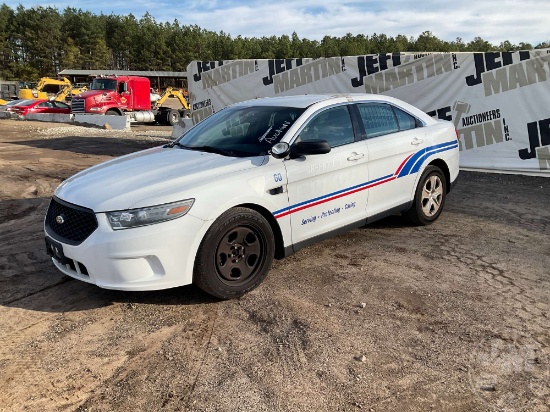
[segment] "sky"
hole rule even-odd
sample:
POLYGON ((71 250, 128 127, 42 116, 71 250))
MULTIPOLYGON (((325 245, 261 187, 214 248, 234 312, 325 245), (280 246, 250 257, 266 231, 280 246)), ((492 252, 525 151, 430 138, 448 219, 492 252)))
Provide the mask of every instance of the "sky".
POLYGON ((441 40, 452 41, 459 37, 466 43, 478 36, 496 46, 508 39, 512 44, 529 43, 535 46, 542 42, 550 42, 550 0, 465 0, 459 1, 431 0, 414 1, 408 0, 364 1, 326 0, 279 0, 275 1, 243 0, 182 0, 178 1, 154 0, 110 1, 106 0, 84 1, 52 1, 21 0, 2 2, 15 10, 20 3, 24 8, 52 6, 60 10, 71 7, 96 14, 134 15, 138 20, 147 12, 158 22, 173 22, 176 18, 181 25, 197 25, 203 29, 218 32, 222 31, 234 37, 256 37, 290 35, 295 31, 300 38, 320 41, 325 36, 343 37, 348 33, 370 35, 376 33, 394 37, 400 34, 416 38, 423 32, 428 31, 441 40))

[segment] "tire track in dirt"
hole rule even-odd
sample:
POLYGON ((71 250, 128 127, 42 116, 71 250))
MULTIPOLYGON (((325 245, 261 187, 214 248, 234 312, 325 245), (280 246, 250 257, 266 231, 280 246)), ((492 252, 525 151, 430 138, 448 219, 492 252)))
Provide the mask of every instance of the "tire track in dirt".
POLYGON ((479 285, 480 291, 498 297, 490 310, 497 310, 501 313, 502 324, 482 339, 471 355, 468 373, 472 392, 488 406, 490 410, 509 411, 522 411, 537 410, 547 404, 550 393, 550 308, 545 290, 549 288, 550 278, 543 273, 527 271, 522 262, 541 258, 547 262, 540 267, 550 267, 550 260, 544 252, 544 237, 541 237, 540 250, 524 250, 521 259, 513 253, 516 244, 520 244, 525 236, 537 236, 537 231, 532 231, 533 227, 527 224, 523 214, 515 217, 524 229, 519 229, 503 241, 499 234, 503 228, 499 223, 471 222, 474 227, 478 225, 491 234, 483 240, 495 247, 474 248, 468 241, 467 236, 445 237, 440 248, 443 252, 442 258, 454 265, 459 265, 472 281, 479 285), (486 253, 492 250, 496 253, 486 253))
MULTIPOLYGON (((499 312, 503 322, 502 327, 491 330, 480 338, 471 352, 475 355, 465 362, 472 368, 491 355, 492 346, 498 346, 502 336, 506 336, 505 345, 515 345, 513 350, 505 347, 503 357, 507 358, 505 368, 501 367, 499 372, 512 370, 523 383, 523 387, 499 386, 499 397, 494 396, 489 400, 479 397, 490 410, 502 410, 497 408, 513 400, 516 410, 530 410, 519 406, 527 399, 531 399, 530 407, 540 408, 550 397, 548 343, 548 314, 547 293, 550 279, 542 272, 531 272, 521 265, 522 260, 513 252, 515 245, 520 243, 526 234, 540 237, 540 247, 522 256, 527 261, 537 257, 550 263, 544 249, 547 236, 534 234, 527 229, 518 231, 510 238, 502 240, 499 236, 499 226, 483 229, 492 235, 488 237, 478 237, 479 222, 473 222, 466 218, 462 223, 462 231, 454 233, 439 230, 436 224, 427 228, 411 228, 388 221, 380 224, 384 230, 378 230, 376 225, 365 230, 368 238, 370 234, 381 235, 371 246, 371 252, 367 252, 367 258, 355 253, 342 254, 340 262, 349 259, 349 265, 381 272, 373 267, 373 259, 387 264, 382 271, 392 268, 397 273, 386 273, 385 277, 399 279, 401 271, 416 279, 420 276, 430 282, 436 281, 447 289, 453 285, 459 290, 465 289, 466 284, 479 290, 483 300, 475 304, 481 311, 484 299, 492 303, 485 318, 494 319, 492 312, 499 312), (435 264, 429 267, 406 261, 399 262, 399 254, 411 256, 411 250, 402 247, 404 236, 409 244, 423 245, 417 251, 435 264), (439 267, 453 269, 447 273, 437 271, 439 267), (478 247, 474 242, 483 241, 483 247, 478 247), (491 345, 488 352, 485 344, 488 339, 491 345), (438 264, 438 259, 443 259, 449 263, 438 264), (528 367, 516 366, 522 362, 528 367), (393 233, 392 227, 398 229, 397 233, 393 233), (507 256, 502 260, 498 260, 500 256, 507 256), (387 257, 375 257, 380 254, 387 257)), ((394 296, 397 310, 405 310, 417 317, 421 334, 441 327, 436 313, 429 307, 421 310, 423 304, 409 299, 415 292, 397 291, 385 297, 394 296), (428 325, 422 325, 428 319, 428 325)), ((469 319, 472 328, 478 322, 483 325, 483 311, 469 319)), ((375 404, 377 410, 387 403, 382 395, 375 404)), ((413 347, 422 345, 420 340, 401 347, 413 347)), ((438 289, 423 282, 423 287, 434 292, 438 289)), ((436 377, 431 384, 429 379, 421 385, 426 387, 437 382, 436 377)), ((470 387, 475 393, 479 396, 479 387, 470 387)), ((549 265, 536 263, 534 267, 543 268, 549 265)), ((395 384, 399 387, 399 379, 395 379, 397 373, 393 373, 395 384)), ((456 328, 451 322, 443 328, 456 328)), ((465 326, 463 334, 468 333, 469 328, 465 326)))
POLYGON ((0 317, 10 312, 11 322, 3 322, 3 348, 0 354, 0 385, 9 388, 0 394, 0 404, 11 410, 18 410, 23 401, 27 410, 35 411, 44 410, 135 410, 135 399, 146 397, 141 410, 171 409, 188 402, 208 349, 217 314, 216 308, 208 304, 178 307, 183 303, 196 301, 194 289, 187 288, 188 297, 181 300, 176 291, 165 293, 146 293, 133 302, 129 293, 105 291, 79 282, 67 282, 13 303, 18 307, 0 306, 0 317), (42 382, 41 386, 29 393, 24 382, 42 382), (60 296, 67 296, 61 301, 55 301, 60 296))
MULTIPOLYGON (((519 336, 526 336, 530 334, 527 330, 525 323, 526 319, 537 324, 538 328, 538 334, 531 337, 543 346, 550 346, 550 341, 547 334, 549 321, 550 306, 545 300, 543 294, 537 293, 537 283, 545 283, 547 287, 550 283, 550 279, 545 279, 542 273, 537 275, 522 273, 522 266, 513 261, 497 261, 495 257, 488 256, 471 248, 459 243, 454 239, 447 238, 446 243, 441 246, 441 250, 447 252, 441 257, 454 263, 458 262, 473 272, 475 279, 480 280, 485 284, 484 289, 492 291, 502 296, 504 301, 511 303, 511 307, 519 321, 511 324, 519 336)), ((524 258, 530 259, 529 255, 524 258)))
POLYGON ((131 353, 127 353, 126 359, 102 385, 95 388, 94 392, 80 405, 78 410, 87 410, 91 407, 95 410, 130 410, 136 408, 143 410, 174 410, 192 403, 192 396, 206 358, 210 355, 210 340, 215 326, 217 311, 213 308, 205 308, 205 310, 192 311, 192 319, 180 319, 172 325, 156 327, 145 335, 136 335, 137 341, 131 353), (136 404, 138 397, 141 401, 136 404))
POLYGON ((6 200, 0 201, 2 208, 0 212, 0 221, 5 220, 0 225, 0 303, 8 304, 18 299, 23 298, 50 286, 54 285, 62 279, 63 275, 55 269, 46 253, 42 223, 47 205, 47 200, 40 199, 16 200, 6 200))

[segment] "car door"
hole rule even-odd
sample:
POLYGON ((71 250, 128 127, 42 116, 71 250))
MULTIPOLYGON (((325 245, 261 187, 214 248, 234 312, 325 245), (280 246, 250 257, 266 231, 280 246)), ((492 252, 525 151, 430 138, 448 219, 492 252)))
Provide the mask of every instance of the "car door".
POLYGON ((369 196, 367 208, 367 215, 372 216, 389 211, 402 209, 412 199, 417 172, 412 174, 408 162, 415 160, 414 154, 424 150, 427 144, 421 121, 401 109, 386 103, 358 103, 357 108, 366 133, 366 143, 369 155, 368 171, 371 179, 378 179, 379 184, 369 189, 369 196))
POLYGON ((45 101, 40 103, 35 106, 34 111, 36 113, 46 113, 51 106, 51 102, 47 101, 45 101))
POLYGON ((55 101, 51 101, 52 105, 51 113, 70 113, 69 106, 61 102, 55 101))
POLYGON ((364 223, 367 192, 364 187, 368 179, 368 159, 365 141, 356 141, 354 127, 347 104, 323 109, 312 116, 298 134, 295 142, 300 140, 319 139, 328 141, 332 149, 328 154, 304 156, 285 160, 284 164, 287 172, 289 208, 284 212, 291 215, 292 241, 295 250, 313 241, 317 237, 327 233, 337 231, 351 225, 364 223))

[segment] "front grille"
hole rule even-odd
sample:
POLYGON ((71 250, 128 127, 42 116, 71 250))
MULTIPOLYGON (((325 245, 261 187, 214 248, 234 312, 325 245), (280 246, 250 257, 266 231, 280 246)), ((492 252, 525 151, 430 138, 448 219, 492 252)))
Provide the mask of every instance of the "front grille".
POLYGON ((74 113, 85 113, 85 101, 84 99, 76 97, 72 99, 71 104, 71 112, 74 113))
POLYGON ((73 245, 77 245, 81 243, 97 229, 98 225, 95 213, 90 209, 85 208, 65 202, 55 197, 53 197, 50 203, 45 220, 45 225, 51 235, 61 242, 73 245))

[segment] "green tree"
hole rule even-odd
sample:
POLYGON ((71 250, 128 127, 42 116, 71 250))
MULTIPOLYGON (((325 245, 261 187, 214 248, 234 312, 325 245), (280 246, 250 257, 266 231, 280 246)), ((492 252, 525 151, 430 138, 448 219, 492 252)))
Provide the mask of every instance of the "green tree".
POLYGON ((395 52, 405 52, 409 50, 409 41, 406 36, 402 35, 398 35, 395 39, 395 52))
POLYGON ((109 68, 115 70, 129 70, 133 67, 134 57, 132 53, 134 46, 134 42, 139 38, 139 26, 137 21, 133 14, 123 16, 111 15, 105 17, 105 25, 106 45, 110 51, 110 57, 109 68))
POLYGON ((466 51, 466 45, 460 37, 457 37, 455 40, 450 43, 450 47, 451 51, 462 52, 466 51))
POLYGON ((13 51, 11 44, 12 40, 10 34, 12 31, 12 22, 14 18, 14 12, 5 3, 0 6, 0 68, 0 78, 8 79, 12 78, 14 66, 13 51))
POLYGON ((268 37, 263 37, 258 41, 258 45, 260 53, 258 58, 263 59, 272 59, 277 58, 278 44, 278 38, 275 36, 268 37))
POLYGON ((486 52, 497 49, 488 42, 484 40, 480 37, 475 37, 473 41, 472 41, 467 44, 466 51, 475 52, 486 52))
POLYGON ((278 38, 278 40, 276 50, 275 58, 281 59, 286 58, 296 58, 301 56, 293 56, 292 53, 292 46, 290 38, 288 35, 282 35, 282 36, 278 38))
POLYGON ((106 37, 106 16, 102 15, 98 16, 94 15, 90 12, 68 7, 63 11, 63 25, 66 35, 73 40, 74 44, 79 50, 79 69, 86 69, 90 70, 101 69, 108 69, 108 65, 111 53, 107 46, 106 37))
POLYGON ((339 56, 340 54, 339 39, 335 37, 329 36, 324 36, 321 42, 322 56, 325 57, 330 57, 339 56))
POLYGON ((415 51, 420 52, 432 52, 443 51, 443 44, 440 39, 435 36, 430 31, 426 31, 421 33, 416 40, 415 45, 415 51))
POLYGON ((530 43, 520 42, 518 46, 518 49, 521 50, 533 50, 533 46, 530 43))
POLYGON ((366 52, 366 47, 365 36, 361 34, 354 37, 351 33, 347 33, 344 37, 340 39, 339 56, 351 56, 365 54, 366 52))
POLYGON ((14 76, 30 76, 34 78, 53 75, 57 74, 60 68, 60 63, 63 56, 64 40, 59 22, 61 18, 57 9, 50 7, 24 8, 20 5, 14 14, 11 27, 12 33, 10 40, 12 47, 12 56, 14 63, 14 76))

